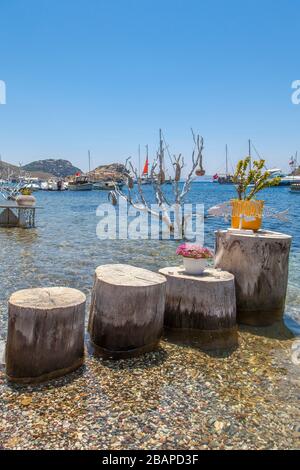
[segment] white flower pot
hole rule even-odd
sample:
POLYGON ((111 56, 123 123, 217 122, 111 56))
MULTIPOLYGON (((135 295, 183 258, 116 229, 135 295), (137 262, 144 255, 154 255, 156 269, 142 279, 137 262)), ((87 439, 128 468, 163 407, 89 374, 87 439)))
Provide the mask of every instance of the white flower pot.
POLYGON ((16 201, 19 206, 30 207, 34 206, 36 201, 35 197, 31 195, 19 195, 16 199, 16 201))
POLYGON ((207 266, 207 260, 204 258, 197 259, 191 258, 183 257, 183 262, 186 273, 189 274, 194 275, 198 275, 202 273, 207 266))

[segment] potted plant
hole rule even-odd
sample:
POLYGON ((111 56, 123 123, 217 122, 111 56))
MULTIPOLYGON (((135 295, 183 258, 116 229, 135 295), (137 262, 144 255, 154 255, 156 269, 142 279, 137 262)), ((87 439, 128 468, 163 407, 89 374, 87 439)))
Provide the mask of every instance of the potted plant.
POLYGON ((241 229, 250 229, 256 231, 261 227, 264 205, 264 201, 255 199, 256 195, 263 189, 273 186, 278 185, 280 181, 280 177, 270 178, 270 172, 262 170, 265 168, 265 160, 254 161, 251 169, 251 156, 237 162, 236 169, 232 179, 236 187, 238 198, 231 200, 232 211, 231 224, 232 228, 241 229))
POLYGON ((21 193, 16 199, 17 204, 21 206, 26 206, 31 207, 35 204, 36 200, 34 196, 32 196, 32 192, 30 188, 25 188, 27 187, 20 189, 20 193, 21 193))
POLYGON ((213 254, 208 248, 195 244, 188 243, 184 243, 179 246, 176 251, 176 254, 183 257, 183 262, 185 269, 186 273, 189 274, 197 275, 202 273, 207 265, 207 260, 213 258, 213 254))

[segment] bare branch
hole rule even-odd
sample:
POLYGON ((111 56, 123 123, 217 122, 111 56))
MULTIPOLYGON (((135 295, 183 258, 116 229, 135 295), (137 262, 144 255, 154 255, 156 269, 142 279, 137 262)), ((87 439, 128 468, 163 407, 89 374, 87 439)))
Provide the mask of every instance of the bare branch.
MULTIPOLYGON (((171 231, 174 231, 174 225, 170 218, 170 211, 174 204, 176 208, 174 221, 178 229, 183 223, 183 219, 177 220, 180 214, 179 207, 180 209, 185 195, 189 192, 195 171, 204 174, 202 159, 203 147, 204 149, 203 139, 191 129, 194 146, 191 157, 191 161, 192 165, 184 183, 182 190, 180 190, 180 182, 184 165, 184 158, 181 154, 171 156, 168 145, 166 143, 162 133, 159 144, 159 149, 153 162, 151 167, 150 176, 157 204, 159 208, 159 212, 152 210, 150 204, 147 200, 142 185, 142 180, 138 174, 137 170, 133 165, 129 156, 126 160, 125 166, 126 170, 127 182, 126 184, 128 191, 127 195, 115 184, 115 194, 126 201, 135 208, 151 214, 159 218, 162 213, 162 219, 167 225, 171 231), (173 203, 169 199, 169 193, 165 191, 164 185, 165 181, 165 150, 168 154, 174 171, 174 176, 172 183, 173 203), (137 191, 133 192, 133 179, 131 175, 134 177, 137 185, 137 191)), ((116 197, 111 197, 111 202, 114 203, 116 197)))

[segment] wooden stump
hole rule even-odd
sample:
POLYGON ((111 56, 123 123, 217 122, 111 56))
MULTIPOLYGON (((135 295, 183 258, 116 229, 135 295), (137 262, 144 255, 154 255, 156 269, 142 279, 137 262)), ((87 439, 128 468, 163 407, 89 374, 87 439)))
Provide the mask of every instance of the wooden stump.
POLYGON ((98 347, 99 351, 113 358, 119 358, 132 356, 151 350, 157 346, 163 330, 163 319, 165 303, 165 288, 166 282, 165 277, 147 270, 127 265, 117 264, 102 265, 96 269, 91 305, 89 324, 89 331, 92 343, 98 347))
POLYGON ((22 290, 15 293, 10 297, 8 305, 8 335, 6 349, 6 373, 9 380, 22 383, 36 383, 63 375, 74 370, 82 365, 84 357, 84 324, 86 296, 78 290, 61 287, 53 287, 51 288, 41 288, 22 290))
POLYGON ((284 312, 288 277, 288 264, 290 247, 292 238, 287 235, 275 232, 259 231, 255 233, 236 233, 232 231, 221 230, 216 232, 216 247, 215 266, 231 272, 235 277, 237 304, 237 322, 257 326, 268 326, 281 319, 284 312))
POLYGON ((227 348, 237 345, 236 310, 234 276, 226 272, 208 268, 199 276, 187 275, 183 267, 168 267, 159 270, 167 279, 167 286, 165 316, 164 322, 166 330, 166 336, 170 339, 178 340, 182 342, 193 343, 204 349, 227 348))

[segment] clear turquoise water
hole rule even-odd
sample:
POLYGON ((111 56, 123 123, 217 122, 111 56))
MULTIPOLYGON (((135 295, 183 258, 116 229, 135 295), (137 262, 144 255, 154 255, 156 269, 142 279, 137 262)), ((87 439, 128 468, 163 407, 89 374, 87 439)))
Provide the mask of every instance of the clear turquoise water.
MULTIPOLYGON (((129 263, 154 270, 164 266, 179 264, 175 254, 176 242, 172 241, 124 240, 116 240, 100 241, 96 235, 96 227, 99 219, 96 215, 96 209, 99 204, 107 201, 107 192, 100 191, 90 192, 36 192, 37 203, 44 208, 37 213, 37 228, 30 230, 0 228, 0 338, 4 340, 6 333, 7 309, 7 299, 13 291, 28 287, 62 285, 81 289, 89 296, 92 285, 94 269, 99 265, 106 263, 129 263)), ((284 232, 293 236, 293 241, 290 260, 290 270, 285 322, 296 334, 300 333, 300 195, 291 192, 284 187, 266 189, 262 195, 268 206, 279 211, 289 208, 289 223, 283 223, 275 219, 265 219, 263 228, 284 232)), ((204 203, 206 210, 217 203, 229 200, 234 194, 234 187, 208 183, 195 183, 186 202, 204 203)), ((209 246, 214 247, 214 229, 227 227, 228 223, 219 218, 207 218, 205 222, 205 243, 209 246)), ((144 187, 150 200, 152 187, 144 187)))

